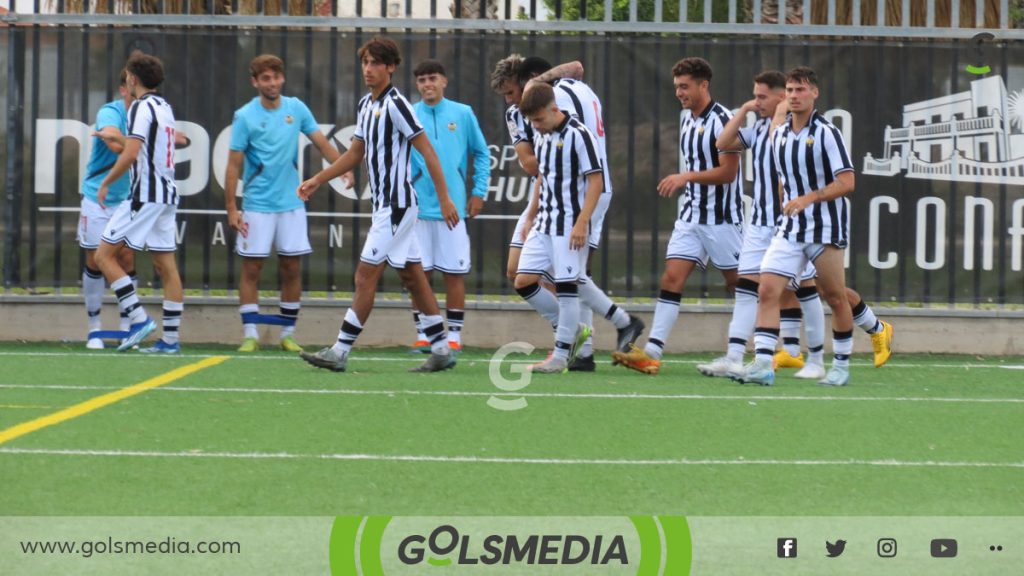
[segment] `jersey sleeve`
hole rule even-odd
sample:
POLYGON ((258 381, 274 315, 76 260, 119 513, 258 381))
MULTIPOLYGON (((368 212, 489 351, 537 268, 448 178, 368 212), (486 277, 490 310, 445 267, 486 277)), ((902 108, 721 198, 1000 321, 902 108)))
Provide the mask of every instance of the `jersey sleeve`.
POLYGON ((122 118, 119 112, 111 106, 105 105, 99 111, 97 115, 96 126, 96 130, 100 131, 107 127, 112 126, 121 130, 122 124, 122 118))
POLYGON ((248 145, 249 135, 248 124, 245 120, 244 116, 241 111, 237 111, 234 116, 231 129, 231 136, 229 149, 233 151, 244 151, 248 145))
POLYGON ((129 114, 128 132, 127 137, 137 139, 146 143, 150 129, 155 121, 151 108, 140 101, 134 101, 129 114))
POLYGON ((748 149, 752 149, 756 138, 756 123, 755 126, 741 127, 738 132, 739 139, 744 147, 748 149))
POLYGON ((597 144, 595 138, 582 124, 577 134, 574 152, 579 160, 580 172, 585 175, 603 170, 597 150, 597 144))
POLYGON ((411 140, 423 132, 423 128, 419 122, 410 104, 403 98, 391 98, 388 103, 388 110, 392 120, 397 129, 407 140, 411 140))
POLYGON ((306 104, 300 100, 296 100, 297 106, 296 113, 300 122, 299 124, 301 132, 308 136, 318 131, 319 127, 312 113, 306 104))
POLYGON ((836 175, 843 172, 852 171, 853 167, 844 141, 842 136, 838 129, 833 126, 828 126, 823 132, 822 152, 827 158, 832 171, 832 175, 836 175))
POLYGON ((517 145, 521 142, 529 142, 529 139, 521 128, 520 123, 521 119, 521 115, 515 107, 510 107, 506 110, 505 117, 509 136, 512 142, 513 146, 517 145))
POLYGON ((356 127, 353 136, 353 140, 357 140, 365 142, 364 125, 364 115, 368 105, 368 97, 364 97, 359 103, 357 109, 356 127))

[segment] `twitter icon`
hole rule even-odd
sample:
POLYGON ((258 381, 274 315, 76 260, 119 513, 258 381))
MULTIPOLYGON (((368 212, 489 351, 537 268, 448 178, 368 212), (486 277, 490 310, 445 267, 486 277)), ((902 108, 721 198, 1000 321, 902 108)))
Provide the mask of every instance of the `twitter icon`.
POLYGON ((842 555, 846 547, 847 541, 839 539, 834 543, 826 541, 827 557, 832 558, 838 557, 842 555))

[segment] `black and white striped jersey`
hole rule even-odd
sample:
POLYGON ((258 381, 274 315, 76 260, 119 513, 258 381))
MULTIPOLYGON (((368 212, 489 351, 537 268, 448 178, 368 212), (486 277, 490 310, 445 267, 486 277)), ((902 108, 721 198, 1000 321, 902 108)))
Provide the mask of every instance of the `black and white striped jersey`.
POLYGON ((741 128, 738 133, 742 144, 751 151, 752 157, 754 190, 750 221, 751 225, 768 227, 775 226, 781 211, 781 205, 779 195, 779 176, 770 144, 768 140, 771 126, 771 118, 759 118, 753 126, 741 128))
POLYGON ((564 122, 549 134, 536 133, 534 142, 541 182, 540 201, 534 228, 538 232, 556 236, 567 236, 580 215, 587 189, 587 175, 602 171, 596 140, 586 127, 574 117, 566 115, 564 122))
MULTIPOLYGON (((825 187, 835 180, 837 174, 854 170, 844 141, 839 130, 814 110, 807 125, 798 133, 792 131, 791 114, 786 122, 775 130, 772 141, 776 164, 784 189, 783 205, 796 197, 810 194, 825 187)), ((782 215, 778 221, 778 235, 795 242, 833 245, 839 247, 846 247, 848 243, 849 202, 844 197, 830 201, 814 203, 795 216, 782 215)))
POLYGON ((585 125, 597 142, 599 157, 603 167, 604 177, 604 192, 609 194, 613 192, 606 147, 606 138, 603 120, 603 108, 601 102, 589 85, 581 81, 569 78, 558 79, 554 84, 554 89, 556 104, 562 111, 575 117, 585 125))
POLYGON ((141 141, 140 151, 130 171, 131 197, 134 203, 153 203, 177 205, 179 200, 175 179, 174 151, 175 147, 175 120, 173 110, 163 97, 156 93, 149 92, 133 102, 128 112, 128 133, 126 137, 141 141))
MULTIPOLYGON (((712 169, 720 165, 719 155, 716 145, 716 140, 732 116, 729 109, 712 100, 704 111, 695 116, 688 110, 682 110, 680 125, 680 148, 684 164, 683 171, 698 172, 712 169)), ((742 224, 742 172, 740 168, 734 181, 723 185, 709 185, 687 182, 679 218, 687 222, 710 225, 729 223, 742 224)))
POLYGON ((409 179, 411 146, 410 141, 424 131, 411 106, 395 87, 389 86, 375 100, 370 93, 361 99, 358 106, 357 125, 353 138, 363 141, 365 145, 365 157, 373 200, 373 210, 389 208, 403 209, 416 204, 416 192, 409 179))
POLYGON ((506 124, 513 146, 517 145, 521 142, 526 142, 532 145, 534 140, 535 131, 516 105, 509 106, 505 113, 506 124))

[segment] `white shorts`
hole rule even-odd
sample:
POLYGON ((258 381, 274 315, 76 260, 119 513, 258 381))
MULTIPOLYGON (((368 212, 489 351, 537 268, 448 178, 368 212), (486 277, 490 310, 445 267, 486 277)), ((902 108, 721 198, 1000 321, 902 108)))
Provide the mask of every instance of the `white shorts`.
POLYGON ((592 250, 598 249, 600 244, 604 220, 612 198, 612 193, 602 193, 590 221, 590 231, 588 239, 589 245, 592 250))
MULTIPOLYGON (((775 236, 772 239, 768 249, 765 254, 760 271, 761 274, 770 273, 788 278, 793 282, 798 282, 802 279, 808 279, 806 276, 808 267, 824 250, 827 244, 817 244, 792 242, 782 237, 775 236)), ((813 278, 815 273, 809 277, 813 278)))
POLYGON ((238 235, 236 239, 236 251, 240 256, 252 258, 266 258, 270 256, 272 246, 276 248, 279 256, 298 256, 311 253, 312 249, 309 242, 306 209, 302 207, 286 212, 242 212, 242 221, 248 225, 247 236, 238 235))
POLYGON ((513 248, 522 248, 524 244, 524 240, 521 235, 526 225, 529 209, 529 202, 521 214, 518 220, 509 245, 513 248))
POLYGON ((369 231, 360 256, 361 261, 377 266, 385 261, 394 268, 404 268, 407 262, 420 262, 420 256, 415 229, 419 207, 414 205, 403 209, 381 208, 373 214, 371 227, 369 231))
MULTIPOLYGON (((738 271, 739 275, 758 275, 761 271, 762 262, 776 232, 776 227, 748 225, 743 234, 743 244, 739 260, 739 266, 738 271)), ((813 263, 808 262, 800 277, 800 281, 816 278, 816 272, 813 263)))
POLYGON ((574 250, 569 247, 570 236, 555 236, 534 231, 528 237, 520 255, 518 273, 543 275, 548 277, 556 283, 578 281, 581 275, 585 275, 585 268, 589 251, 588 246, 578 250, 574 250))
POLYGON ((172 204, 150 203, 141 203, 138 207, 138 211, 132 213, 132 200, 125 200, 118 206, 108 222, 101 240, 112 245, 123 241, 135 251, 147 250, 153 252, 172 252, 176 250, 176 216, 177 206, 172 204))
POLYGON ((102 207, 98 203, 82 196, 80 216, 77 234, 77 239, 82 249, 93 250, 98 248, 103 233, 108 222, 118 207, 102 207))
POLYGON ((463 275, 469 273, 471 264, 470 255, 470 242, 464 219, 460 221, 454 229, 449 229, 446 222, 442 220, 428 220, 418 219, 415 227, 419 252, 424 270, 428 271, 436 269, 444 273, 463 275))
POLYGON ((735 270, 739 265, 739 258, 743 242, 742 225, 736 224, 704 225, 687 222, 678 218, 667 247, 666 260, 679 259, 693 261, 703 270, 709 259, 714 266, 720 270, 735 270))

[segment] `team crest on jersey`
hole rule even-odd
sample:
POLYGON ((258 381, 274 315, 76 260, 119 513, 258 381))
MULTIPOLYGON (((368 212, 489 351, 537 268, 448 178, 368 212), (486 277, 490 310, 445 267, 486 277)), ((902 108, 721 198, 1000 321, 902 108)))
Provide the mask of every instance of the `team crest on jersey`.
POLYGON ((286 115, 285 120, 286 123, 290 125, 291 124, 295 121, 294 120, 293 116, 289 115, 286 115))
POLYGON ((806 145, 809 147, 812 147, 814 143, 814 138, 812 137, 808 137, 806 141, 806 145))
POLYGON ((456 129, 457 127, 455 122, 450 122, 447 126, 449 130, 453 132, 457 130, 456 129))
POLYGON ((563 140, 558 140, 556 144, 557 148, 559 149, 563 148, 564 144, 563 140))
POLYGON ((382 110, 378 109, 374 111, 374 116, 378 118, 381 116, 381 111, 382 110))
POLYGON ((706 129, 702 126, 698 128, 698 134, 703 134, 705 130, 706 129))

